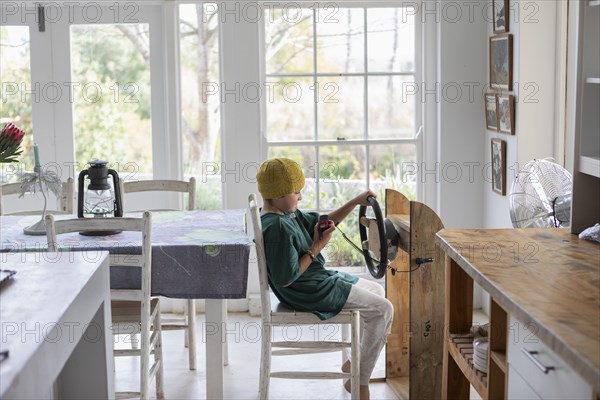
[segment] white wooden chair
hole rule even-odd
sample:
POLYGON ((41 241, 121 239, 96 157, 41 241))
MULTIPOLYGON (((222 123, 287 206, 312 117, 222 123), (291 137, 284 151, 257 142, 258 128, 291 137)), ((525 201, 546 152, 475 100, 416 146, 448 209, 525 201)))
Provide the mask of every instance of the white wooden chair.
POLYGON ((139 349, 114 349, 114 356, 140 356, 140 392, 117 392, 117 398, 125 398, 138 397, 142 399, 149 399, 149 384, 154 377, 156 385, 156 394, 158 399, 164 399, 163 382, 163 369, 161 325, 159 299, 150 297, 151 287, 151 212, 145 211, 142 218, 98 218, 94 219, 80 218, 55 221, 54 216, 50 214, 46 216, 46 227, 48 242, 48 252, 58 252, 57 235, 72 232, 112 230, 140 232, 142 237, 142 248, 141 255, 119 253, 110 256, 110 265, 141 268, 141 289, 111 290, 112 335, 127 334, 141 334, 141 345, 139 349), (154 363, 150 364, 150 354, 154 355, 154 363))
POLYGON ((262 342, 259 399, 268 399, 270 378, 301 379, 351 379, 351 397, 358 400, 360 392, 360 312, 356 310, 343 310, 333 318, 323 321, 311 312, 298 312, 281 304, 269 290, 268 277, 260 213, 255 194, 250 194, 248 201, 254 231, 260 286, 262 322, 262 342), (344 351, 351 348, 351 373, 311 371, 283 371, 271 372, 271 356, 280 356, 342 351, 342 361, 346 360, 344 351), (295 325, 337 324, 350 325, 351 335, 350 341, 344 334, 341 341, 290 341, 272 342, 272 327, 295 325), (283 350, 272 350, 273 347, 278 348, 286 348, 283 350))
MULTIPOLYGON (((63 182, 61 198, 59 200, 59 210, 53 210, 49 209, 45 212, 55 214, 73 214, 74 200, 74 185, 73 178, 69 177, 66 182, 63 182)), ((9 195, 20 195, 21 189, 21 183, 10 183, 6 184, 0 185, 0 215, 41 215, 43 210, 42 209, 36 210, 26 210, 15 212, 5 212, 5 208, 3 205, 3 197, 9 195)), ((46 196, 52 196, 54 195, 46 193, 46 196)))
MULTIPOLYGON (((195 206, 196 179, 192 176, 189 181, 169 180, 162 180, 120 181, 122 197, 123 209, 128 211, 125 206, 126 193, 145 192, 173 192, 188 193, 187 210, 193 210, 195 206)), ((189 359, 189 370, 196 370, 196 331, 195 322, 196 308, 194 299, 189 299, 185 301, 184 312, 184 316, 181 318, 174 317, 162 320, 162 330, 185 330, 184 346, 188 347, 189 359)))

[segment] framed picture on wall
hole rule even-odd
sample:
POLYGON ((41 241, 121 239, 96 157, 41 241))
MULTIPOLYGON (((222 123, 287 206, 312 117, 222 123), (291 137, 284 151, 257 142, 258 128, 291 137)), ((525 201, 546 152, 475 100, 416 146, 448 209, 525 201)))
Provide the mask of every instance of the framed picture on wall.
POLYGON ((498 95, 497 98, 498 127, 500 132, 507 133, 514 135, 515 131, 514 127, 515 125, 514 99, 514 95, 498 95))
POLYGON ((509 0, 493 0, 493 7, 492 7, 494 14, 493 20, 494 24, 494 33, 501 33, 509 31, 509 0))
POLYGON ((506 195, 506 141, 495 138, 491 140, 492 180, 492 190, 502 195, 506 195))
POLYGON ((489 131, 490 130, 498 131, 498 114, 497 101, 497 97, 495 93, 485 93, 485 105, 486 127, 489 131))
POLYGON ((512 49, 513 42, 511 34, 502 34, 490 37, 489 42, 490 85, 494 88, 510 91, 512 90, 512 49))

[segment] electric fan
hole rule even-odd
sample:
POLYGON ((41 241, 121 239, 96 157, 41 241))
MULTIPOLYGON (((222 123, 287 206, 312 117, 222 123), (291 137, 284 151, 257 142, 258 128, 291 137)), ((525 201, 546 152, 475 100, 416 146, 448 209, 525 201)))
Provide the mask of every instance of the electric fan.
POLYGON ((570 223, 571 198, 572 194, 572 175, 561 166, 548 160, 534 160, 527 163, 516 175, 509 197, 511 221, 514 227, 519 228, 535 227, 539 228, 562 227, 569 227, 570 223))

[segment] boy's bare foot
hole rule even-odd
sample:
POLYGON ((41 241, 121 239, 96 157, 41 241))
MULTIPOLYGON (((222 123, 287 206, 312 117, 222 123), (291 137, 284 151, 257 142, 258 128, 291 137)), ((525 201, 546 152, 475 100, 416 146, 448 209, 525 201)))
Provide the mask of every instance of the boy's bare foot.
MULTIPOLYGON (((369 400, 370 396, 369 386, 367 385, 360 385, 360 399, 363 400, 369 400)), ((351 372, 351 365, 350 360, 347 360, 342 366, 341 368, 342 372, 347 373, 351 372)), ((344 381, 344 386, 345 390, 349 393, 351 393, 351 382, 349 379, 344 381)))
MULTIPOLYGON (((369 386, 367 385, 360 385, 360 399, 363 400, 368 400, 370 399, 370 395, 369 386)), ((350 380, 348 380, 344 382, 344 387, 348 393, 351 393, 351 385, 350 380)))
POLYGON ((351 365, 350 360, 347 360, 342 366, 341 368, 342 372, 347 373, 349 373, 351 369, 351 365))

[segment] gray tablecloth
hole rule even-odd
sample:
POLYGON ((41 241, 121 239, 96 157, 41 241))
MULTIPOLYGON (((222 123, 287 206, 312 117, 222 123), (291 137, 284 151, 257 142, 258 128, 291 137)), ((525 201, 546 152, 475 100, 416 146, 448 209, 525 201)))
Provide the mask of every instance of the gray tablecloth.
MULTIPOLYGON (((175 298, 204 298, 221 299, 246 297, 250 243, 245 231, 245 210, 223 210, 219 211, 165 211, 152 213, 152 294, 175 298)), ((1 216, 0 221, 0 258, 2 263, 19 256, 20 252, 39 252, 39 256, 45 259, 56 257, 68 257, 69 253, 54 254, 46 253, 47 241, 45 236, 28 236, 23 233, 23 229, 39 220, 40 216, 1 216)), ((134 232, 123 232, 107 236, 84 236, 77 233, 59 235, 58 240, 61 251, 72 250, 83 251, 91 261, 98 256, 98 250, 107 250, 115 255, 125 248, 129 251, 141 252, 141 234, 134 232)), ((133 268, 113 267, 111 271, 111 288, 140 288, 140 277, 133 268)), ((57 216, 57 219, 69 218, 74 216, 57 216)))

